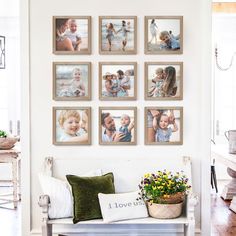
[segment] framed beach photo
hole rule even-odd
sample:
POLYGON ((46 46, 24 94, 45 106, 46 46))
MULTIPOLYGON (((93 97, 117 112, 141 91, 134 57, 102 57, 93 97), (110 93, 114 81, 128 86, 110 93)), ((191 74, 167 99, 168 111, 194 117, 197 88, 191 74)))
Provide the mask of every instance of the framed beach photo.
POLYGON ((99 107, 99 145, 136 145, 137 135, 137 107, 99 107))
POLYGON ((53 107, 53 144, 56 145, 91 145, 91 107, 53 107))
POLYGON ((108 100, 112 101, 121 100, 136 100, 137 88, 137 62, 99 62, 99 96, 100 100, 108 100))
POLYGON ((53 62, 53 99, 59 101, 70 101, 91 100, 91 62, 53 62))
POLYGON ((145 65, 145 100, 183 100, 183 62, 146 62, 145 65))
POLYGON ((0 69, 5 69, 5 36, 0 36, 0 69))
POLYGON ((53 16, 53 53, 56 54, 73 54, 71 55, 78 54, 91 54, 91 16, 53 16))
POLYGON ((137 46, 137 16, 99 16, 99 50, 100 54, 136 54, 137 46))
POLYGON ((183 16, 145 16, 145 54, 183 54, 183 16))
POLYGON ((145 145, 183 145, 183 107, 145 107, 145 145))

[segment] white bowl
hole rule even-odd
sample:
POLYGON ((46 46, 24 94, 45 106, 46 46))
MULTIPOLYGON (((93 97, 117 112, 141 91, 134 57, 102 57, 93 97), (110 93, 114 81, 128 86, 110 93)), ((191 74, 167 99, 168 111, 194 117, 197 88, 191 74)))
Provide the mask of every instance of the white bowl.
POLYGON ((18 137, 8 137, 4 138, 0 138, 0 149, 9 149, 13 148, 15 144, 19 139, 18 137))

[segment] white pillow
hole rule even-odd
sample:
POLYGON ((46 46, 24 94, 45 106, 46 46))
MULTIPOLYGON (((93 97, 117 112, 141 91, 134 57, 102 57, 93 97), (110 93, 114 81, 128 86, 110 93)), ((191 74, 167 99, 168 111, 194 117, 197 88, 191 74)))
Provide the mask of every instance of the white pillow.
POLYGON ((136 192, 125 193, 111 194, 107 194, 99 193, 98 196, 102 215, 104 222, 108 223, 116 221, 129 219, 142 218, 148 217, 148 214, 146 206, 143 200, 136 200, 140 198, 139 191, 134 191, 136 192))
MULTIPOLYGON (((43 192, 43 194, 49 195, 50 199, 49 216, 50 219, 63 218, 72 217, 73 213, 73 200, 70 186, 67 181, 63 181, 54 177, 48 176, 42 173, 38 174, 40 184, 43 192)), ((103 170, 99 169, 98 170, 90 171, 83 175, 79 175, 84 177, 86 176, 90 177, 95 176, 100 176, 102 175, 102 171, 103 170)))

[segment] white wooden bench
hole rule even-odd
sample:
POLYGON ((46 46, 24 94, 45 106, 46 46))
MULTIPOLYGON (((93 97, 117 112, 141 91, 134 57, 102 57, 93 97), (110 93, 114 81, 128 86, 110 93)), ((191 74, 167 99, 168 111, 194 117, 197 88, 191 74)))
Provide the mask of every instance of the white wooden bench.
MULTIPOLYGON (((126 232, 136 232, 137 234, 130 234, 135 235, 139 235, 139 232, 148 231, 151 227, 154 232, 158 232, 157 228, 162 228, 171 227, 176 226, 176 228, 186 236, 195 236, 195 220, 194 209, 199 200, 197 198, 191 191, 186 199, 182 214, 180 217, 173 219, 157 219, 149 217, 147 218, 127 220, 110 223, 104 223, 102 219, 83 221, 73 225, 72 218, 56 219, 49 219, 48 212, 50 205, 50 200, 48 195, 42 195, 39 199, 39 204, 42 209, 42 236, 51 236, 55 233, 60 233, 66 235, 77 235, 76 232, 81 232, 87 233, 81 235, 89 235, 89 232, 93 232, 91 235, 104 235, 112 235, 111 231, 119 231, 121 236, 123 231, 125 235, 130 235, 126 232)), ((53 159, 51 156, 45 159, 46 166, 45 170, 47 174, 52 175, 57 178, 64 179, 66 174, 73 174, 78 175, 92 169, 101 168, 103 173, 112 172, 114 173, 115 184, 116 192, 127 192, 137 190, 142 176, 146 173, 156 172, 158 170, 166 169, 174 172, 183 170, 186 175, 188 176, 190 185, 192 184, 191 177, 191 162, 190 157, 185 157, 178 159, 163 160, 161 165, 154 160, 148 158, 142 159, 120 158, 115 164, 110 162, 106 159, 99 158, 95 159, 53 159)), ((141 235, 148 235, 146 232, 141 235)))

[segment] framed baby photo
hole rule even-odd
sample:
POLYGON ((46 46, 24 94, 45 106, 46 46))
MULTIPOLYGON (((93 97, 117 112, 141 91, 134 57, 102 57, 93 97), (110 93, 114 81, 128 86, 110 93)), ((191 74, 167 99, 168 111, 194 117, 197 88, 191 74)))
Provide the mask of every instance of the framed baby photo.
POLYGON ((91 54, 91 16, 53 16, 53 54, 68 54, 72 55, 76 54, 91 54))
POLYGON ((145 62, 145 100, 183 100, 183 62, 145 62))
POLYGON ((145 16, 145 44, 144 46, 145 50, 145 54, 183 54, 183 16, 145 16))
POLYGON ((100 100, 108 100, 112 101, 121 100, 136 100, 137 92, 137 62, 99 62, 99 96, 100 100))
POLYGON ((91 62, 53 62, 53 99, 59 101, 78 101, 91 100, 91 62))
POLYGON ((99 107, 99 145, 136 145, 137 135, 137 107, 99 107))
POLYGON ((183 145, 183 107, 145 107, 145 145, 183 145))
POLYGON ((137 46, 137 16, 99 16, 99 50, 100 54, 136 54, 137 46))
POLYGON ((53 107, 53 144, 56 145, 91 145, 91 107, 53 107))
POLYGON ((5 36, 0 36, 0 69, 5 69, 5 36))

